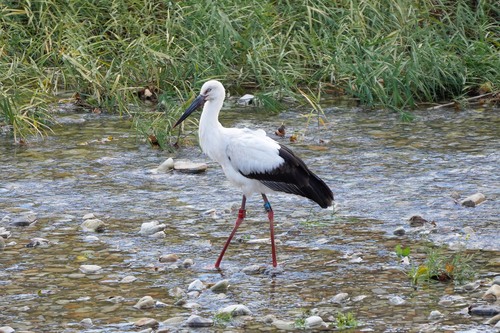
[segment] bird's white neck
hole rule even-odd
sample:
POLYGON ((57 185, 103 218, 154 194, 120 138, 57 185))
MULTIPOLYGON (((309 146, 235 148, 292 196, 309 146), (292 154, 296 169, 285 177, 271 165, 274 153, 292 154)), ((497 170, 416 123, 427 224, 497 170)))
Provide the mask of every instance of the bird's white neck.
POLYGON ((219 142, 217 138, 219 137, 223 128, 218 119, 218 116, 223 104, 223 100, 210 100, 205 103, 200 119, 199 126, 199 139, 202 150, 209 156, 214 160, 214 152, 210 149, 215 146, 218 141, 219 142))

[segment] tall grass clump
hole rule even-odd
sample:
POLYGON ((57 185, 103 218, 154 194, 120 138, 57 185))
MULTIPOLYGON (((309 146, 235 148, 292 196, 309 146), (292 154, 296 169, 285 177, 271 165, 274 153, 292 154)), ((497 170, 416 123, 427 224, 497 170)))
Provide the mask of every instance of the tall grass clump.
MULTIPOLYGON (((500 45, 499 10, 494 1, 448 0, 347 0, 331 1, 323 0, 273 1, 269 0, 173 1, 113 0, 94 1, 73 0, 4 0, 0 6, 0 124, 10 126, 17 137, 45 131, 53 103, 61 92, 77 92, 89 104, 108 112, 131 113, 140 101, 140 91, 147 87, 156 94, 169 118, 178 115, 178 99, 188 98, 201 82, 209 78, 222 79, 229 91, 242 92, 247 89, 258 90, 274 100, 290 94, 301 99, 298 88, 335 90, 355 97, 366 107, 378 107, 404 112, 416 107, 420 102, 434 102, 483 93, 486 86, 490 93, 498 92, 500 83, 500 45)), ((153 124, 161 123, 168 132, 171 121, 149 121, 153 124)), ((145 132, 149 131, 142 121, 138 121, 145 132)))

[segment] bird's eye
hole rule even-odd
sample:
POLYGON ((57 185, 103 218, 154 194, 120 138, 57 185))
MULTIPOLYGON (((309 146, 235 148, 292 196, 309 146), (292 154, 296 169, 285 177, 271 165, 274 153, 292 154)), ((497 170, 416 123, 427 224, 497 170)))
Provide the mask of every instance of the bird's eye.
POLYGON ((208 93, 212 91, 212 88, 208 88, 206 91, 206 93, 208 93))

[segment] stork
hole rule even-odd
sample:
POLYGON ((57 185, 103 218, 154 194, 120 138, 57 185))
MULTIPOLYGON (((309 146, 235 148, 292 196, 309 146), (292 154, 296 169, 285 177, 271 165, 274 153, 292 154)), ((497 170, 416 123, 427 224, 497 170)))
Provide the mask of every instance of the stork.
POLYGON ((203 151, 213 160, 220 164, 228 180, 243 192, 242 201, 235 224, 215 264, 215 268, 219 269, 223 257, 234 235, 246 216, 245 206, 247 197, 255 193, 261 194, 269 220, 273 267, 277 267, 276 252, 274 234, 274 213, 266 194, 276 192, 284 192, 302 196, 311 199, 324 209, 331 206, 334 198, 331 190, 319 177, 309 170, 305 163, 288 148, 267 136, 263 130, 253 130, 246 128, 227 128, 222 126, 218 119, 225 97, 225 89, 219 81, 211 80, 204 83, 199 94, 193 101, 173 127, 174 128, 184 121, 187 117, 197 109, 203 106, 203 110, 199 123, 199 143, 203 151))

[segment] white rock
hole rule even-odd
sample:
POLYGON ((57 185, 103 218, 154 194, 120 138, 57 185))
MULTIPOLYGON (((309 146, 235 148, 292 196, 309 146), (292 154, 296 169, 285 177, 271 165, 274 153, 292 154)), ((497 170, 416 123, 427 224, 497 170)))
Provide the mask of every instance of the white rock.
POLYGON ((164 230, 166 226, 166 225, 161 223, 158 221, 152 221, 150 222, 146 222, 141 225, 141 230, 140 228, 139 234, 144 235, 151 235, 164 230))
POLYGON ((174 165, 174 169, 177 171, 184 173, 191 173, 195 174, 196 173, 200 173, 206 171, 208 167, 206 163, 195 163, 187 161, 176 161, 174 165))
POLYGON ((91 319, 90 318, 86 318, 80 321, 80 325, 86 328, 89 328, 93 326, 93 323, 91 319))
POLYGON ((166 238, 166 235, 164 231, 159 231, 149 236, 150 238, 157 239, 161 239, 166 238))
POLYGON ((247 105, 252 104, 253 100, 254 100, 255 96, 250 94, 246 94, 244 95, 238 99, 238 104, 243 105, 247 105))
POLYGON ((306 328, 311 328, 324 327, 326 324, 320 316, 311 316, 305 319, 305 324, 306 328))
POLYGON ((139 309, 145 309, 154 308, 156 303, 154 299, 150 296, 145 296, 141 298, 133 307, 139 309))
POLYGON ((204 288, 204 286, 202 282, 198 279, 197 279, 191 283, 190 284, 188 287, 188 292, 195 291, 202 291, 204 288))
POLYGON ((14 333, 15 331, 12 327, 8 326, 2 326, 4 327, 0 327, 0 333, 14 333))
POLYGON ((137 280, 138 279, 134 276, 125 276, 121 281, 120 279, 120 283, 131 283, 137 280))
POLYGON ((85 214, 83 217, 83 220, 91 219, 95 219, 97 217, 92 213, 87 213, 89 214, 85 214))
POLYGON ((182 265, 183 265, 184 268, 188 268, 192 266, 194 264, 194 260, 189 258, 188 258, 184 260, 182 265))
POLYGON ((11 237, 11 232, 9 231, 4 227, 0 227, 0 238, 2 238, 6 239, 11 237))
POLYGON ((166 172, 173 169, 174 167, 174 162, 173 158, 169 158, 163 162, 159 167, 158 165, 157 171, 162 172, 166 172))
POLYGON ((213 285, 210 289, 213 292, 226 292, 229 286, 229 280, 225 280, 227 279, 223 280, 222 280, 213 285))
POLYGON ((218 311, 218 313, 228 313, 232 315, 233 317, 235 316, 252 315, 252 312, 244 305, 240 304, 237 304, 233 305, 229 305, 218 311))
POLYGON ((105 229, 106 224, 102 221, 99 219, 87 219, 81 224, 81 228, 86 232, 103 232, 105 229))
POLYGON ((429 316, 429 320, 434 320, 444 317, 444 316, 441 312, 437 310, 433 310, 433 312, 432 310, 429 316))
POLYGON ((99 238, 97 236, 91 235, 87 235, 89 236, 84 237, 84 241, 90 242, 94 242, 99 241, 99 238))
POLYGON ((337 303, 339 304, 346 300, 349 296, 348 293, 340 293, 336 295, 330 300, 333 303, 337 303))
POLYGON ((101 271, 102 267, 97 265, 81 265, 79 269, 82 273, 87 274, 92 274, 97 273, 100 269, 101 271))
POLYGON ((406 301, 402 298, 399 296, 394 296, 390 298, 389 297, 389 302, 393 305, 401 305, 406 303, 406 301))

